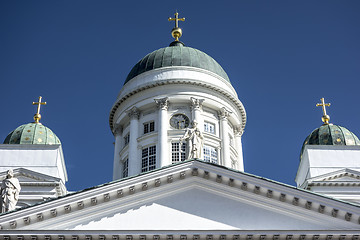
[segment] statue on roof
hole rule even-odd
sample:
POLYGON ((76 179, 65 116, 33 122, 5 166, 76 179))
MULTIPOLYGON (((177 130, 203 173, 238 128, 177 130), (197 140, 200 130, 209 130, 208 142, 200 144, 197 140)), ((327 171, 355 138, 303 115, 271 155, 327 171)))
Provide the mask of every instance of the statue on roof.
POLYGON ((1 213, 7 212, 15 209, 15 207, 19 198, 19 194, 21 189, 20 184, 17 178, 15 178, 12 170, 11 169, 7 171, 7 175, 5 179, 2 182, 0 190, 1 196, 1 213))
POLYGON ((187 128, 185 133, 183 137, 180 138, 180 142, 185 141, 183 140, 188 140, 188 155, 189 155, 188 159, 200 159, 203 145, 203 136, 201 132, 197 126, 197 121, 195 120, 193 121, 192 122, 192 128, 187 128))

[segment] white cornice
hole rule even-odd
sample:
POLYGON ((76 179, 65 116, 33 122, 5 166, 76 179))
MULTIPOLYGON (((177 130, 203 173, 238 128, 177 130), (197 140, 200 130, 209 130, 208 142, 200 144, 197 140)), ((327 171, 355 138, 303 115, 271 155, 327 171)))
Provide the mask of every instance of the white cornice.
POLYGON ((2 231, 2 239, 7 240, 15 239, 16 240, 34 240, 41 239, 50 240, 55 239, 64 240, 68 239, 77 240, 90 240, 95 239, 104 240, 108 239, 113 240, 118 240, 122 239, 127 240, 208 240, 279 240, 330 240, 334 239, 339 240, 359 240, 360 231, 342 230, 310 230, 294 231, 268 230, 250 230, 230 231, 214 230, 208 231, 204 230, 175 231, 163 231, 159 230, 155 231, 144 231, 140 230, 124 231, 109 230, 105 231, 93 230, 45 230, 41 231, 37 230, 18 231, 10 230, 2 231))
POLYGON ((0 223, 3 229, 14 229, 24 227, 35 223, 47 225, 47 219, 51 222, 61 215, 63 220, 67 213, 78 211, 83 209, 98 208, 101 206, 102 211, 114 209, 112 201, 117 205, 116 199, 122 198, 133 205, 135 199, 139 200, 146 196, 147 190, 164 186, 171 184, 172 188, 180 188, 192 182, 208 182, 209 186, 224 190, 227 189, 235 193, 239 191, 245 196, 249 195, 249 199, 259 199, 256 201, 271 201, 275 204, 274 200, 279 202, 276 204, 285 208, 297 209, 295 208, 310 210, 307 214, 310 218, 318 219, 331 217, 340 224, 342 221, 360 225, 360 206, 325 197, 314 193, 302 190, 266 179, 234 171, 215 165, 205 163, 198 161, 189 161, 134 177, 114 182, 80 192, 17 211, 8 213, 0 216, 0 223), (185 180, 183 184, 176 182, 185 180))

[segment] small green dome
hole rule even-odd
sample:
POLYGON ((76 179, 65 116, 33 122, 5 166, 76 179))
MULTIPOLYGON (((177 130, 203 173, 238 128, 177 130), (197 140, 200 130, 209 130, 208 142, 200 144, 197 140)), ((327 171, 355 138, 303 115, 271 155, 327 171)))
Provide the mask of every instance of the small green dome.
POLYGON ((226 73, 220 65, 211 57, 205 53, 196 49, 184 46, 184 44, 180 42, 172 42, 169 47, 162 48, 152 52, 147 55, 138 62, 132 69, 125 80, 125 84, 133 78, 143 73, 151 70, 160 68, 164 67, 177 66, 185 66, 198 68, 207 70, 212 72, 220 76, 226 80, 230 82, 230 81, 226 73))
POLYGON ((57 144, 61 144, 61 143, 58 137, 48 128, 40 123, 29 123, 20 126, 10 133, 8 135, 4 141, 3 144, 43 144, 48 145, 57 144))
POLYGON ((360 142, 357 136, 346 128, 337 125, 329 124, 323 124, 323 125, 316 129, 312 131, 312 132, 305 140, 302 147, 300 159, 302 158, 303 152, 306 145, 360 145, 360 142))

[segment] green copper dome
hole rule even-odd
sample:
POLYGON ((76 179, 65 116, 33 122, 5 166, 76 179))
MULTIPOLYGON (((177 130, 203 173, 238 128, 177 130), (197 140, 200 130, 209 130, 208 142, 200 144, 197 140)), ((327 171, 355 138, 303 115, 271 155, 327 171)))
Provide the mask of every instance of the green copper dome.
POLYGON ((47 145, 56 144, 61 144, 60 140, 59 139, 51 130, 40 123, 29 123, 20 126, 10 133, 8 135, 4 141, 4 144, 43 144, 47 145))
POLYGON ((301 154, 301 158, 306 145, 360 145, 360 142, 357 136, 346 128, 337 125, 329 124, 323 124, 323 125, 316 129, 312 131, 312 132, 305 140, 302 147, 301 154))
POLYGON ((180 42, 172 42, 169 47, 162 48, 150 53, 140 60, 132 69, 128 75, 126 79, 125 84, 133 78, 143 73, 151 70, 160 68, 164 67, 177 66, 185 66, 198 68, 207 70, 212 72, 220 76, 226 80, 230 82, 230 81, 226 73, 220 65, 211 57, 205 53, 196 49, 184 46, 184 44, 180 42))

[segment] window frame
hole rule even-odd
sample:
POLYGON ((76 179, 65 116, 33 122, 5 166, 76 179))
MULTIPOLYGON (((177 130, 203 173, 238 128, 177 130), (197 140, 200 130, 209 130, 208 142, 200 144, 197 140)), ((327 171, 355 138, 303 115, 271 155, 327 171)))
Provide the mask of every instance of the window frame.
POLYGON ((122 177, 125 178, 129 176, 129 158, 127 157, 124 161, 123 159, 122 165, 123 169, 122 167, 122 177))
POLYGON ((155 121, 151 121, 143 123, 143 134, 147 134, 155 131, 155 121))
POLYGON ((215 147, 208 145, 204 145, 203 150, 203 159, 206 163, 207 162, 218 164, 219 159, 218 156, 218 149, 215 147), (206 152, 209 151, 208 153, 206 152))
POLYGON ((204 132, 211 134, 212 134, 216 135, 216 124, 212 122, 206 121, 204 121, 204 132), (211 127, 213 127, 213 131, 211 131, 211 127), (209 127, 210 125, 210 129, 209 127))
POLYGON ((186 160, 187 151, 186 150, 186 143, 182 143, 180 149, 180 142, 171 142, 171 156, 172 164, 184 161, 186 160))
POLYGON ((141 172, 145 172, 156 169, 156 145, 153 145, 149 146, 142 148, 141 163, 141 172))

